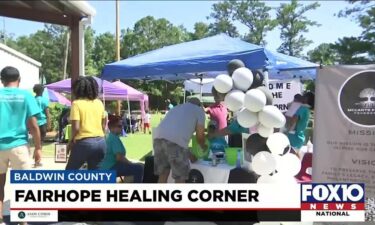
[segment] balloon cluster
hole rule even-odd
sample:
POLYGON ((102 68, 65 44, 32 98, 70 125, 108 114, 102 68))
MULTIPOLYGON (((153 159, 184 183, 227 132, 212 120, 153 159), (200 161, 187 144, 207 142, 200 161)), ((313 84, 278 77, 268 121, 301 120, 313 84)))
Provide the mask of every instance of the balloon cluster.
POLYGON ((216 77, 214 81, 214 87, 216 91, 224 95, 224 103, 230 111, 234 112, 237 117, 237 121, 242 127, 247 128, 256 127, 258 132, 250 136, 247 141, 246 148, 246 152, 253 156, 252 163, 252 168, 259 176, 257 183, 268 183, 295 182, 294 176, 299 172, 301 166, 300 161, 296 155, 289 153, 290 149, 290 142, 285 134, 273 131, 284 126, 286 122, 286 118, 278 108, 272 105, 273 99, 272 94, 266 87, 262 86, 264 77, 262 71, 257 70, 253 71, 249 70, 241 60, 236 59, 229 62, 228 67, 228 74, 222 74, 216 77))

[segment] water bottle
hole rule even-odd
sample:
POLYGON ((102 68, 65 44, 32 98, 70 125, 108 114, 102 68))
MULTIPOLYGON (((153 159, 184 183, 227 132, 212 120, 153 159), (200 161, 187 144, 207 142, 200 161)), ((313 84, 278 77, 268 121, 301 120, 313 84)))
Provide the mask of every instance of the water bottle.
POLYGON ((237 159, 236 166, 237 168, 241 168, 241 151, 240 148, 237 152, 237 159))
POLYGON ((212 154, 212 166, 217 166, 217 163, 218 165, 217 159, 215 154, 212 154))
POLYGON ((311 141, 310 142, 310 138, 307 143, 307 153, 312 153, 313 151, 313 145, 311 141))

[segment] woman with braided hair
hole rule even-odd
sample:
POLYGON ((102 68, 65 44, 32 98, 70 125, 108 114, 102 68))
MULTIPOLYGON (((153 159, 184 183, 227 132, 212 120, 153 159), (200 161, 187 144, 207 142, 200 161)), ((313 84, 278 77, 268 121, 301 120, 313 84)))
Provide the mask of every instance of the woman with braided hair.
POLYGON ((98 85, 93 77, 79 77, 75 82, 73 86, 73 95, 75 100, 73 101, 71 109, 70 118, 72 126, 72 138, 69 144, 72 150, 66 168, 68 170, 72 170, 79 169, 86 161, 89 170, 93 169, 97 169, 105 154, 106 146, 104 135, 105 123, 106 121, 103 103, 98 98, 98 85))

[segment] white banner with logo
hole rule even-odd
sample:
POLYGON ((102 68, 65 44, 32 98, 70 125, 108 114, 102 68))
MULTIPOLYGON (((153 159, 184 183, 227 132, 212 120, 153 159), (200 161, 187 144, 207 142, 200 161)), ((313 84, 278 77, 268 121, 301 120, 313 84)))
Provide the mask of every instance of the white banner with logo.
POLYGON ((303 90, 303 86, 299 79, 293 79, 291 80, 270 80, 269 85, 269 90, 272 92, 273 96, 273 104, 277 107, 283 112, 285 112, 288 110, 287 105, 291 102, 293 101, 295 95, 297 94, 301 94, 302 90, 303 90))
POLYGON ((318 70, 318 74, 316 86, 315 117, 314 140, 313 173, 313 182, 328 182, 365 183, 366 198, 375 198, 375 65, 359 65, 357 66, 335 66, 327 67, 318 70))

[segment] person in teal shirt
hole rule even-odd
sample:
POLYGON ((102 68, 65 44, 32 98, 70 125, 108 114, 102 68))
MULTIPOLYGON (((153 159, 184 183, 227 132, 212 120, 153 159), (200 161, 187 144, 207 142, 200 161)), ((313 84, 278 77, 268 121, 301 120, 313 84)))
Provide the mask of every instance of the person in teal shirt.
POLYGON ((117 172, 117 176, 133 176, 134 180, 134 183, 142 183, 144 167, 143 164, 138 163, 134 163, 130 161, 126 158, 126 150, 120 138, 120 136, 122 133, 123 126, 121 117, 109 115, 108 120, 109 118, 108 125, 110 132, 107 136, 106 139, 107 150, 104 158, 100 166, 101 169, 111 170, 115 170, 117 172))
MULTIPOLYGON (((227 149, 228 145, 224 137, 212 137, 214 138, 209 138, 209 148, 213 154, 221 152, 225 153, 224 152, 226 147, 227 149)), ((216 121, 212 120, 211 120, 208 125, 208 134, 210 134, 214 133, 218 130, 218 126, 216 121)))
POLYGON ((296 124, 294 133, 288 133, 288 137, 291 145, 301 159, 299 152, 305 141, 305 131, 308 125, 308 124, 310 117, 311 112, 309 112, 313 109, 314 105, 314 94, 310 92, 307 92, 303 97, 303 105, 301 105, 292 119, 292 123, 296 124))
MULTIPOLYGON (((47 130, 51 129, 50 128, 50 119, 48 106, 49 104, 49 100, 44 97, 43 96, 44 87, 40 84, 35 84, 33 90, 36 95, 35 98, 41 112, 38 114, 37 119, 41 137, 42 144, 46 136, 47 130)), ((42 151, 35 151, 34 153, 35 167, 39 167, 42 166, 41 161, 42 155, 42 151)))
POLYGON ((35 100, 35 99, 29 91, 19 89, 20 77, 19 71, 15 68, 9 66, 2 69, 0 73, 2 83, 5 88, 0 88, 0 224, 3 223, 3 206, 4 192, 7 170, 10 164, 13 169, 21 170, 30 168, 29 159, 28 136, 28 130, 33 137, 36 151, 41 150, 41 145, 39 129, 37 124, 36 115, 40 113, 40 110, 35 100))

